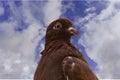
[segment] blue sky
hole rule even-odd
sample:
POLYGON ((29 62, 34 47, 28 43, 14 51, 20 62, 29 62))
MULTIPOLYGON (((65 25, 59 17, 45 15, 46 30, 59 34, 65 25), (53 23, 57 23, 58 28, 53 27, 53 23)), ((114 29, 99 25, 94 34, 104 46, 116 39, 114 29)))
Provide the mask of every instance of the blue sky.
POLYGON ((120 71, 119 66, 120 68, 120 58, 119 60, 120 54, 120 37, 119 33, 120 27, 119 28, 120 22, 120 1, 118 0, 109 0, 105 1, 97 0, 99 1, 85 0, 76 1, 70 0, 63 1, 61 0, 33 1, 16 1, 12 0, 14 1, 0 1, 0 56, 0 69, 1 73, 0 74, 0 78, 15 79, 30 79, 32 78, 38 62, 41 56, 40 53, 44 48, 44 38, 47 27, 51 22, 59 18, 66 18, 70 19, 73 23, 73 26, 80 32, 80 36, 73 36, 71 42, 80 50, 87 60, 92 70, 96 73, 99 78, 108 79, 113 79, 111 78, 119 79, 120 77, 119 75, 120 71))

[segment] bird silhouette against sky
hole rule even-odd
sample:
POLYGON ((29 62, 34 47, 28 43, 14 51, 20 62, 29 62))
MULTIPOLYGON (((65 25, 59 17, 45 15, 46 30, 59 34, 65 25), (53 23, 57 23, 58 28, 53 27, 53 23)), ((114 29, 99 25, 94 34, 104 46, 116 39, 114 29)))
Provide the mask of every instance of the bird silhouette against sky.
POLYGON ((75 47, 73 45, 70 41, 71 37, 80 33, 72 27, 72 22, 67 19, 63 18, 61 18, 54 21, 48 26, 45 37, 45 48, 41 53, 42 56, 35 73, 34 76, 34 80, 98 80, 97 76, 96 76, 90 68, 87 62, 84 57, 79 50, 75 47))

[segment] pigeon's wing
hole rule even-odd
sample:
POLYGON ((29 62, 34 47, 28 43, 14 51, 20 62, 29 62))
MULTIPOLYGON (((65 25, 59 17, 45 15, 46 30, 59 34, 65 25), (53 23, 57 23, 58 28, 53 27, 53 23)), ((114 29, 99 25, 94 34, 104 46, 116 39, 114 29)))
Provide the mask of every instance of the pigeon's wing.
POLYGON ((78 58, 70 56, 66 57, 65 57, 62 63, 62 67, 64 74, 66 78, 66 80, 98 80, 94 73, 92 71, 89 67, 87 63, 83 61, 78 58))

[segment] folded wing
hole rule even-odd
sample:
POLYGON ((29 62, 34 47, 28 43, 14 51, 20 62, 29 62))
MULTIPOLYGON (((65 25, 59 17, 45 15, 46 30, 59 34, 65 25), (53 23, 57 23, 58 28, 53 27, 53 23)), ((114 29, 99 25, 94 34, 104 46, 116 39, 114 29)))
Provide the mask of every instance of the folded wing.
POLYGON ((89 67, 87 63, 78 58, 70 56, 69 56, 65 58, 64 59, 62 63, 62 67, 64 74, 66 78, 66 80, 98 80, 94 73, 92 71, 89 67))

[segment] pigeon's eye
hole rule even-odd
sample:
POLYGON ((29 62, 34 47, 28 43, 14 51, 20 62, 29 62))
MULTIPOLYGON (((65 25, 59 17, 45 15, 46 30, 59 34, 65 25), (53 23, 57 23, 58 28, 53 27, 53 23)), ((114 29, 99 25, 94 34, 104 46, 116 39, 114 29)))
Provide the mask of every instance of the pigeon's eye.
POLYGON ((60 30, 62 28, 62 24, 58 22, 59 23, 56 23, 54 27, 53 28, 53 29, 58 30, 60 30))

